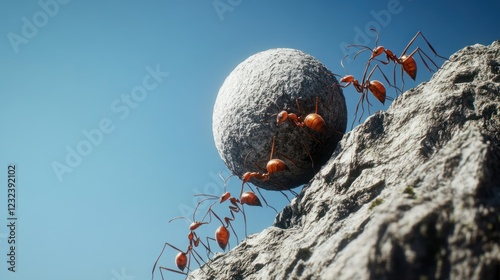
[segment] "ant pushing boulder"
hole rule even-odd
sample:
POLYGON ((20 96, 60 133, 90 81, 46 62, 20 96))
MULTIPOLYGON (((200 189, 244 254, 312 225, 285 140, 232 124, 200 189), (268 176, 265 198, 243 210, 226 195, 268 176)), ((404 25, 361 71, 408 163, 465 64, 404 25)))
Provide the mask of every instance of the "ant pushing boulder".
POLYGON ((239 64, 226 79, 220 89, 215 103, 213 115, 213 131, 215 144, 222 159, 231 172, 242 179, 249 172, 262 175, 249 178, 250 182, 259 187, 271 190, 285 190, 297 187, 308 182, 320 168, 331 156, 346 129, 347 111, 344 97, 335 77, 321 62, 304 52, 292 49, 279 48, 257 53, 239 64), (284 162, 288 168, 269 174, 265 166, 270 160, 278 159, 284 162), (293 117, 288 121, 277 122, 277 117, 284 112, 293 117))

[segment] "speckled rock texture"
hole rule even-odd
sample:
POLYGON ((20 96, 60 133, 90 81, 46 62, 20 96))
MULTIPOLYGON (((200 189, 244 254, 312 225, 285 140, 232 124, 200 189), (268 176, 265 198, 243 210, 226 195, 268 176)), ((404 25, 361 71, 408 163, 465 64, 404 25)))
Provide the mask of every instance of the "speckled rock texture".
POLYGON ((276 218, 275 225, 247 238, 226 254, 218 254, 209 264, 213 270, 208 275, 199 270, 195 271, 190 279, 500 279, 500 40, 488 46, 474 45, 463 49, 454 54, 430 80, 404 93, 384 112, 378 112, 343 137, 330 160, 294 200, 276 218))
POLYGON ((254 180, 250 181, 256 186, 272 190, 288 189, 307 183, 330 157, 345 131, 347 118, 347 112, 344 97, 333 74, 318 60, 304 52, 292 49, 278 48, 258 53, 250 57, 237 66, 225 80, 219 91, 213 113, 213 131, 215 144, 223 161, 234 174, 240 177, 247 171, 263 173, 270 158, 273 135, 276 140, 274 157, 284 160, 290 170, 271 175, 270 181, 254 180), (319 98, 318 112, 325 120, 328 128, 323 132, 316 132, 306 127, 296 127, 290 120, 277 126, 276 119, 279 112, 283 110, 297 114, 302 113, 303 117, 316 111, 315 100, 319 98), (298 100, 301 111, 296 106, 298 100))

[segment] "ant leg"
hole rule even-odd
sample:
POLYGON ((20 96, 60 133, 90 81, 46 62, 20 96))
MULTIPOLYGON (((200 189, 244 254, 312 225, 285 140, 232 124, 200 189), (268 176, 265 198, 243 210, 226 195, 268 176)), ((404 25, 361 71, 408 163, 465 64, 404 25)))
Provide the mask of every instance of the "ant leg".
MULTIPOLYGON (((351 125, 351 131, 357 118, 357 115, 360 103, 362 106, 362 110, 364 111, 363 105, 361 104, 363 104, 364 96, 364 92, 362 92, 361 95, 360 99, 359 99, 357 104, 356 107, 354 115, 354 117, 353 121, 351 125)), ((361 117, 360 118, 361 120, 361 117)))
POLYGON ((246 162, 249 156, 253 151, 254 150, 252 150, 248 152, 244 159, 244 163, 243 168, 246 169, 246 162))
MULTIPOLYGON (((237 244, 239 243, 239 239, 237 234, 236 233, 232 224, 232 223, 229 222, 227 223, 229 227, 230 227, 236 238, 237 244)), ((228 252, 229 250, 230 246, 229 244, 229 240, 228 242, 228 252)))
POLYGON ((315 108, 315 113, 318 114, 318 108, 319 98, 317 95, 316 99, 315 108))
MULTIPOLYGON (((257 191, 266 205, 267 207, 272 208, 277 214, 277 210, 275 208, 268 204, 266 200, 260 191, 260 188, 259 187, 255 187, 257 188, 257 191)), ((250 190, 255 193, 255 192, 251 186, 249 185, 250 190)))
POLYGON ((275 146, 275 136, 273 136, 272 142, 272 146, 271 150, 270 159, 268 160, 272 160, 273 158, 275 146))
POLYGON ((229 217, 225 217, 224 219, 226 223, 227 227, 231 227, 232 230, 236 237, 237 241, 237 243, 239 243, 237 235, 233 227, 231 222, 235 220, 235 216, 233 212, 238 212, 240 208, 239 207, 233 208, 230 205, 230 212, 231 218, 229 217))
POLYGON ((165 279, 163 275, 163 270, 168 270, 166 271, 174 272, 179 274, 186 275, 187 278, 188 273, 186 272, 184 272, 168 268, 159 266, 161 267, 159 267, 159 268, 162 279, 163 280, 165 279))
MULTIPOLYGON (((311 168, 314 168, 314 161, 307 146, 305 144, 303 139, 300 139, 301 142, 308 155, 308 156, 311 161, 311 168)), ((292 164, 293 162, 296 167, 297 165, 293 160, 292 162, 292 164)), ((283 156, 287 157, 284 155, 283 155, 283 156)))
POLYGON ((418 31, 420 32, 418 32, 427 44, 428 46, 431 50, 436 56, 445 60, 449 60, 448 59, 438 54, 429 42, 425 37, 422 32, 418 31))
POLYGON ((441 69, 440 68, 425 52, 419 47, 417 47, 412 54, 416 52, 418 52, 419 56, 426 67, 430 72, 436 72, 432 69, 431 69, 423 58, 422 55, 426 57, 437 69, 441 69))
MULTIPOLYGON (((213 254, 213 252, 212 252, 208 242, 208 237, 205 238, 207 238, 206 242, 208 243, 206 244, 199 238, 195 232, 193 232, 193 235, 196 236, 194 243, 193 243, 195 247, 198 247, 200 243, 205 249, 208 261, 209 259, 210 261, 210 254, 213 254)), ((202 258, 200 257, 200 259, 204 259, 202 258)))
MULTIPOLYGON (((402 81, 402 87, 401 89, 403 93, 404 90, 405 83, 404 80, 404 70, 402 66, 400 68, 401 79, 402 81)), ((396 65, 396 63, 394 66, 395 69, 396 65)))
POLYGON ((449 60, 448 59, 438 54, 433 47, 426 38, 421 31, 418 31, 416 34, 410 41, 406 47, 403 51, 400 57, 406 53, 406 52, 419 35, 422 37, 428 46, 435 55, 436 56, 445 60, 449 60))
MULTIPOLYGON (((385 74, 381 69, 378 64, 374 67, 374 71, 376 67, 377 68, 383 76, 386 81, 389 85, 390 86, 394 88, 395 88, 396 92, 396 96, 398 96, 398 90, 402 92, 400 93, 403 94, 403 92, 398 88, 394 85, 392 85, 389 81, 389 80, 385 74)), ((393 98, 387 97, 385 98, 390 100, 393 98)))
POLYGON ((365 99, 366 99, 367 106, 368 112, 368 116, 372 115, 371 114, 370 107, 373 106, 370 102, 369 99, 368 89, 366 89, 365 99))
MULTIPOLYGON (((204 261, 203 262, 203 258, 194 248, 191 250, 190 259, 192 254, 193 259, 197 262, 197 263, 201 271, 202 270, 205 274, 207 273, 202 267, 204 266, 202 265, 201 264, 202 261, 204 265, 205 265, 211 270, 213 270, 210 266, 209 264, 204 261), (193 253, 194 251, 194 255, 193 253), (199 257, 199 261, 198 259, 199 257)), ((191 272, 191 271, 188 265, 188 271, 191 272)))
MULTIPOLYGON (((299 116, 302 116, 302 113, 299 101, 298 100, 297 98, 296 100, 296 105, 298 109, 299 113, 299 116)), ((274 147, 274 144, 273 145, 274 147)))
POLYGON ((248 237, 247 228, 246 215, 244 210, 244 206, 245 205, 241 204, 241 212, 243 216, 244 221, 245 235, 247 237, 248 237))
POLYGON ((242 185, 239 196, 239 199, 241 199, 243 192, 245 183, 246 182, 242 181, 242 185))
POLYGON ((216 239, 211 237, 206 236, 208 237, 206 237, 206 242, 207 242, 206 246, 204 245, 207 249, 207 258, 210 259, 209 253, 208 252, 212 253, 213 254, 211 250, 210 244, 210 240, 215 241, 216 241, 216 239))
POLYGON ((367 80, 369 80, 373 72, 373 68, 372 70, 368 76, 367 78, 366 75, 366 74, 371 63, 370 59, 366 64, 366 66, 362 77, 361 84, 362 85, 364 85, 367 80))
MULTIPOLYGON (((152 270, 152 279, 154 279, 154 273, 157 265, 159 261, 167 246, 167 245, 176 250, 183 253, 183 251, 167 242, 166 242, 163 247, 160 254, 155 262, 153 267, 152 270)), ((184 272, 174 271, 170 269, 165 268, 163 269, 167 269, 167 270, 183 274, 185 274, 184 272)), ((160 272, 161 274, 161 270, 160 268, 160 272)), ((163 280, 163 275, 162 278, 163 280)))
MULTIPOLYGON (((233 227, 231 223, 227 221, 226 220, 227 226, 224 225, 224 223, 220 217, 211 209, 210 208, 211 213, 221 222, 222 226, 226 228, 227 230, 227 227, 231 227, 232 230, 236 237, 237 241, 238 244, 239 242, 239 240, 233 227)), ((243 208, 243 205, 242 206, 243 208)), ((229 241, 228 242, 229 244, 229 241)))

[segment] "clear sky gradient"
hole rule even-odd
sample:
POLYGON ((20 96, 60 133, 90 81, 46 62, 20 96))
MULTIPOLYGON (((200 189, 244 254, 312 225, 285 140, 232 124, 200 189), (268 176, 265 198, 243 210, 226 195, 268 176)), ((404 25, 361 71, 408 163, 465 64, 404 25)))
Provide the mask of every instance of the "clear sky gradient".
MULTIPOLYGON (((222 182, 218 177, 219 172, 228 173, 215 148, 211 130, 212 110, 218 90, 230 72, 241 62, 251 55, 271 48, 284 47, 299 49, 316 57, 337 75, 347 74, 340 64, 347 44, 359 43, 373 47, 376 41, 370 27, 380 31, 379 43, 399 54, 417 31, 422 31, 439 53, 445 57, 470 44, 489 44, 500 38, 499 1, 445 1, 401 0, 365 1, 260 1, 237 0, 195 1, 113 1, 42 0, 38 1, 1 1, 0 9, 0 162, 0 279, 13 280, 29 279, 74 280, 103 279, 150 279, 152 266, 166 241, 184 250, 187 245, 188 224, 181 220, 168 222, 171 218, 192 213, 194 193, 222 194, 222 182), (16 273, 9 272, 8 183, 8 167, 16 164, 16 273)), ((257 209, 246 207, 249 233, 258 232, 272 224, 276 213, 270 208, 257 209)), ((345 64, 350 74, 361 77, 368 52, 345 64)), ((344 89, 349 113, 349 129, 359 94, 352 87, 344 89)), ((262 191, 269 203, 279 210, 288 203, 285 197, 278 193, 262 191)), ((168 249, 160 262, 162 266, 173 268, 176 251, 168 249)), ((216 221, 199 229, 199 236, 211 236, 218 225, 216 221)), ((418 84, 432 77, 419 61, 418 84)), ((237 193, 242 183, 234 176, 227 187, 237 193)), ((418 46, 433 57, 423 40, 418 39, 411 50, 418 46)), ((244 237, 243 224, 234 223, 240 242, 244 237)), ((391 102, 383 106, 376 105, 370 112, 387 109, 391 102)), ((166 279, 183 279, 182 275, 171 273, 166 279)), ((407 78, 406 89, 417 85, 407 78)), ((391 77, 391 66, 383 70, 391 77)), ((236 246, 236 240, 231 238, 230 247, 236 246)), ((434 59, 441 66, 443 60, 434 59)), ((373 76, 381 81, 379 73, 373 76)))

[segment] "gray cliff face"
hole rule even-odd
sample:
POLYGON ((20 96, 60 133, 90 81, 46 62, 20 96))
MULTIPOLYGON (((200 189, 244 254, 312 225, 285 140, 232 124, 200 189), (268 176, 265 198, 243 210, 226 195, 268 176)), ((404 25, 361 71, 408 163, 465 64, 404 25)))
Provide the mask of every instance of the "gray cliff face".
POLYGON ((228 253, 215 257, 209 264, 213 271, 208 275, 197 269, 189 279, 500 279, 500 40, 489 46, 476 45, 464 48, 452 56, 430 80, 404 93, 384 112, 378 112, 343 137, 333 155, 298 196, 276 218, 275 225, 246 239, 228 253))

